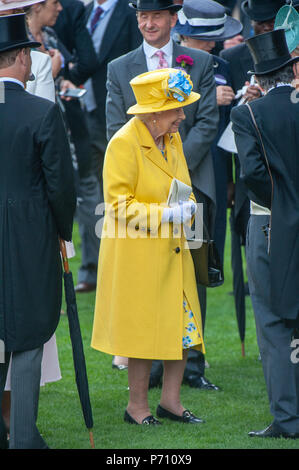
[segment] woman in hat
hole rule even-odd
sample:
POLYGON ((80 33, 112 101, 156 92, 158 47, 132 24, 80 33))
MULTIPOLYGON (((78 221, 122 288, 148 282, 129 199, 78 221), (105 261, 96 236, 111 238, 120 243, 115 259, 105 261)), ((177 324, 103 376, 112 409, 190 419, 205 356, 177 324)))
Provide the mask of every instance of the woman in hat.
MULTIPOLYGON (((290 5, 286 5, 281 8, 278 12, 276 16, 275 23, 275 30, 280 29, 284 29, 286 37, 287 45, 292 57, 294 58, 299 56, 299 1, 295 1, 290 5)), ((294 85, 297 89, 299 86, 299 75, 298 66, 296 63, 295 70, 295 78, 294 85)))
POLYGON ((200 96, 192 91, 192 82, 185 72, 175 69, 160 69, 137 76, 130 83, 133 89, 137 103, 126 112, 136 115, 118 131, 110 141, 106 151, 103 174, 105 205, 105 216, 99 258, 98 279, 92 341, 92 347, 109 354, 128 357, 129 400, 124 417, 125 422, 137 424, 161 424, 150 412, 147 397, 152 359, 164 360, 164 377, 161 399, 157 411, 158 417, 196 424, 203 421, 184 408, 180 401, 180 388, 189 346, 204 351, 201 327, 201 317, 193 263, 189 249, 185 247, 185 238, 181 223, 189 223, 196 207, 193 197, 171 207, 167 206, 168 196, 173 178, 185 184, 188 190, 191 185, 178 128, 184 117, 183 107, 197 101, 200 96))

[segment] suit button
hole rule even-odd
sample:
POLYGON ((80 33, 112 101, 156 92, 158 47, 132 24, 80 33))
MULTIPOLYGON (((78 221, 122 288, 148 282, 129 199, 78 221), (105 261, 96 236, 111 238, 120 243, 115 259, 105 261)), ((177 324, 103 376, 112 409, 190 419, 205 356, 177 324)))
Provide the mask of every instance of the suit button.
POLYGON ((175 250, 176 253, 180 253, 180 247, 176 247, 175 250))

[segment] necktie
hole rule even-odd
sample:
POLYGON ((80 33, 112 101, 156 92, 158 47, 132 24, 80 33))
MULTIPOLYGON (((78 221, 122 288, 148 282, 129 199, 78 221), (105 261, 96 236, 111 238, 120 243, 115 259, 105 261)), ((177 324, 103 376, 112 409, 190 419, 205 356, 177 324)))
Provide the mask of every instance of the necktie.
POLYGON ((103 10, 99 5, 95 10, 93 16, 93 17, 90 24, 90 31, 91 35, 93 34, 95 30, 100 17, 103 12, 103 10))
POLYGON ((164 51, 158 50, 154 55, 158 57, 159 58, 159 62, 157 68, 157 69, 168 68, 168 63, 164 57, 165 55, 164 51))

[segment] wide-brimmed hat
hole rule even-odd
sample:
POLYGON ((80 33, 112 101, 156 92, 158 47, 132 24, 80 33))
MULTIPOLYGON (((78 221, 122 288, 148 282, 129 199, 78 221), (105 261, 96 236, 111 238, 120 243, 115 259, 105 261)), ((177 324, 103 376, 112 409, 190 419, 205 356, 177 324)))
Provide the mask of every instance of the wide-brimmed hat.
POLYGON ((41 2, 45 0, 0 0, 0 12, 8 10, 18 9, 33 5, 33 4, 41 2))
POLYGON ((199 99, 200 95, 192 91, 193 85, 189 75, 184 70, 170 68, 160 69, 138 75, 130 81, 137 103, 129 108, 127 111, 128 114, 139 114, 164 111, 181 107, 191 104, 199 99))
POLYGON ((41 46, 40 42, 35 42, 30 40, 27 35, 26 28, 25 18, 25 14, 18 14, 14 15, 0 16, 0 52, 3 52, 19 48, 29 47, 32 48, 37 48, 41 46))
POLYGON ((286 39, 289 50, 291 54, 296 48, 299 44, 299 14, 292 6, 284 5, 278 12, 275 21, 274 29, 282 29, 285 31, 286 39))
POLYGON ((232 37, 240 33, 243 28, 242 24, 237 20, 227 15, 224 7, 218 3, 212 0, 185 0, 183 4, 183 9, 178 12, 178 20, 176 26, 172 29, 177 33, 186 36, 207 41, 223 41, 232 37))
POLYGON ((273 19, 276 15, 279 9, 286 3, 285 0, 245 0, 241 5, 241 7, 246 16, 248 16, 251 20, 258 21, 265 21, 273 19))
POLYGON ((173 3, 172 0, 137 0, 137 1, 129 3, 130 7, 135 9, 138 11, 149 11, 168 10, 177 11, 181 9, 183 5, 173 3))
POLYGON ((299 60, 299 57, 292 58, 289 51, 286 40, 284 29, 279 29, 255 36, 245 41, 250 51, 254 64, 254 71, 247 72, 250 74, 259 75, 269 74, 282 68, 287 65, 299 60))

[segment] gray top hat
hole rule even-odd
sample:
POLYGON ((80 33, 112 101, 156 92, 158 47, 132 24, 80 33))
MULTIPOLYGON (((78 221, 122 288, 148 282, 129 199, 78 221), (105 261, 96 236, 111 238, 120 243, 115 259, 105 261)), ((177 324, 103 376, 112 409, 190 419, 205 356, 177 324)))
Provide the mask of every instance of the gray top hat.
POLYGON ((230 38, 240 33, 243 28, 242 24, 237 20, 227 15, 224 7, 218 3, 212 0, 184 0, 183 9, 179 11, 177 24, 174 28, 175 32, 185 36, 208 41, 222 41, 230 38))
POLYGON ((273 19, 276 15, 278 11, 286 2, 285 0, 245 0, 241 5, 241 7, 246 16, 248 16, 251 20, 258 21, 265 21, 273 19))

